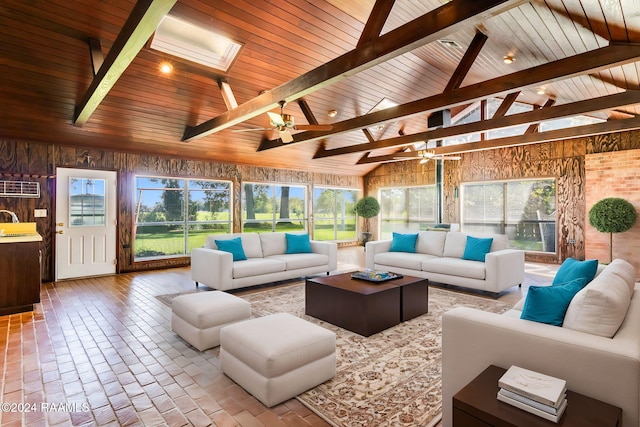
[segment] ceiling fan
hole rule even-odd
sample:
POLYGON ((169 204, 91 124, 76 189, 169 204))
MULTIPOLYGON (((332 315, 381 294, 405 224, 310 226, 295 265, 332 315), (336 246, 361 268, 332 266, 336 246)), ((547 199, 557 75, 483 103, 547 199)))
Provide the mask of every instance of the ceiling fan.
POLYGON ((293 116, 289 114, 284 114, 283 109, 287 102, 283 100, 278 102, 280 106, 280 114, 272 112, 267 112, 270 120, 271 128, 256 128, 235 130, 235 132, 255 131, 274 130, 278 132, 279 136, 283 143, 289 143, 293 141, 293 137, 290 131, 292 130, 301 131, 313 130, 314 131, 328 131, 332 129, 332 125, 311 124, 303 125, 295 125, 293 116))
POLYGON ((459 160, 462 158, 458 156, 447 156, 440 154, 436 154, 433 150, 421 149, 422 150, 407 151, 395 154, 393 158, 400 160, 419 159, 421 164, 427 163, 430 160, 459 160))

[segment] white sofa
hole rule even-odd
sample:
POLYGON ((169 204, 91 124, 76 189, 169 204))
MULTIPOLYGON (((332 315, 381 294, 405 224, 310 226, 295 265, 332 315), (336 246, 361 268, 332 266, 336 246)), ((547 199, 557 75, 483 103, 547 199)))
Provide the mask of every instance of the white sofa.
POLYGON ((442 361, 443 389, 443 427, 452 427, 452 396, 490 365, 496 365, 506 369, 513 365, 565 379, 570 390, 622 408, 625 427, 640 426, 640 284, 635 284, 636 268, 622 260, 615 260, 571 300, 562 327, 520 319, 522 302, 502 315, 464 307, 455 308, 443 314, 442 361), (612 320, 620 322, 618 329, 612 320), (603 334, 604 328, 610 330, 603 334))
POLYGON ((368 242, 366 246, 366 265, 367 269, 390 271, 412 276, 422 277, 435 282, 475 289, 497 294, 513 286, 521 284, 524 278, 524 251, 507 248, 508 241, 506 235, 477 236, 473 237, 494 237, 490 251, 486 256, 485 262, 462 259, 467 241, 467 234, 460 232, 420 231, 415 247, 416 253, 398 252, 390 252, 392 240, 385 240, 368 242))
POLYGON ((208 236, 204 247, 193 249, 191 253, 191 276, 197 285, 200 283, 219 290, 229 290, 277 281, 291 279, 324 272, 328 273, 337 269, 337 244, 333 242, 310 241, 312 253, 298 253, 286 254, 287 244, 285 233, 281 232, 272 233, 251 233, 217 234, 208 236), (241 237, 242 247, 248 259, 240 261, 234 261, 231 253, 219 250, 214 240, 226 240, 231 239, 241 237))

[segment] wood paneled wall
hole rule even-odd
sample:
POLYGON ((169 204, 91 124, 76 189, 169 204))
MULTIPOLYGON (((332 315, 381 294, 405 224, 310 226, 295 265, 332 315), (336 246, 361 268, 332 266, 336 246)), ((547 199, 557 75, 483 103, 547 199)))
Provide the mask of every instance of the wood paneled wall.
POLYGON ((118 272, 188 265, 190 259, 185 257, 142 262, 133 262, 132 230, 134 222, 134 175, 139 174, 231 180, 233 184, 233 231, 241 231, 241 185, 243 181, 289 183, 302 184, 310 187, 316 185, 363 189, 363 178, 355 176, 334 175, 284 169, 267 168, 192 160, 161 156, 151 156, 91 149, 75 148, 26 141, 0 140, 0 179, 7 180, 38 181, 41 186, 41 197, 37 199, 13 198, 0 197, 0 209, 8 209, 16 212, 22 222, 36 222, 38 231, 43 237, 42 251, 43 269, 42 273, 43 281, 53 281, 54 274, 55 247, 54 243, 55 201, 55 175, 57 167, 100 169, 118 171, 118 241, 117 252, 118 272), (34 209, 47 209, 47 218, 34 218, 34 209))
MULTIPOLYGON (((585 259, 585 228, 588 223, 585 198, 585 158, 587 154, 636 149, 640 148, 640 131, 633 131, 524 146, 482 151, 464 154, 459 162, 446 161, 443 185, 444 191, 444 222, 460 223, 460 199, 454 197, 454 189, 464 183, 526 178, 541 178, 554 177, 557 181, 557 252, 553 255, 533 253, 527 255, 527 260, 542 262, 560 262, 569 257, 585 259)), ((422 167, 416 161, 385 164, 365 177, 365 194, 376 195, 381 187, 435 184, 435 166, 422 167)))

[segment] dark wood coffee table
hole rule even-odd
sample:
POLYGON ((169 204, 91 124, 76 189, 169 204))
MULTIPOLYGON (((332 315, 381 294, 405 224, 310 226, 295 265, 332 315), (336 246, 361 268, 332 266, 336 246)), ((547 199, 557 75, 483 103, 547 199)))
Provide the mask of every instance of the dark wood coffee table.
POLYGON ((351 278, 351 273, 323 277, 307 278, 305 286, 305 313, 309 315, 364 336, 369 336, 405 321, 426 313, 428 309, 428 279, 406 276, 380 283, 375 283, 364 280, 351 278))

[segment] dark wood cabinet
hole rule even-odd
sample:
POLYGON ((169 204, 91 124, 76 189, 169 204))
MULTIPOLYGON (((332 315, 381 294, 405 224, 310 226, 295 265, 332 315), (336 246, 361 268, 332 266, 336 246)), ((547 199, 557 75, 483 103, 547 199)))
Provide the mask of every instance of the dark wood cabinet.
POLYGON ((35 241, 23 242, 0 243, 0 315, 4 315, 33 310, 33 304, 40 302, 41 269, 40 262, 40 241, 35 241))

